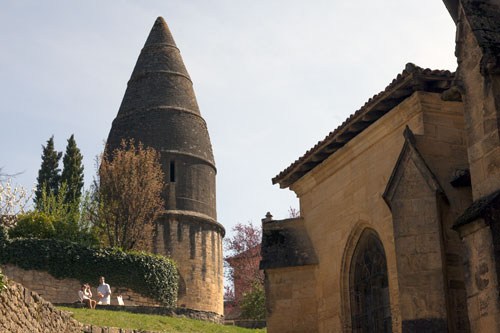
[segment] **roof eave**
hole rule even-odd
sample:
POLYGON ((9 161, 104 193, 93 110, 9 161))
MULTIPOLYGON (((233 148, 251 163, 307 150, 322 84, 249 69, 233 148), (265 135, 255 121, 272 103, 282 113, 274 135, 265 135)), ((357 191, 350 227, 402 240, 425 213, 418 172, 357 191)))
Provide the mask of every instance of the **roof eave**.
POLYGON ((342 147, 353 138, 405 99, 417 91, 441 92, 449 88, 454 75, 448 71, 432 71, 428 69, 422 69, 412 64, 408 64, 405 69, 385 90, 371 98, 365 105, 348 118, 343 124, 333 131, 322 141, 308 151, 300 158, 278 175, 271 180, 273 184, 280 184, 280 188, 286 188, 290 186, 342 147))

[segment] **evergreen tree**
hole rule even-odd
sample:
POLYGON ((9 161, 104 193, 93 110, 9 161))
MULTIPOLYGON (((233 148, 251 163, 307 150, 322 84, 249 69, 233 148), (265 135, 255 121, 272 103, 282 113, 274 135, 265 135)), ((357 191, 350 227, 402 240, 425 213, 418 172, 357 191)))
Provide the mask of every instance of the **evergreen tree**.
POLYGON ((63 170, 61 178, 61 183, 65 183, 67 187, 66 203, 77 202, 80 198, 82 193, 82 189, 84 184, 83 179, 84 179, 83 172, 84 168, 82 164, 82 156, 79 148, 78 148, 74 139, 74 134, 68 140, 65 154, 63 158, 63 170))
POLYGON ((41 166, 38 174, 34 202, 38 206, 41 201, 44 190, 56 194, 58 190, 60 178, 60 170, 58 167, 59 159, 60 161, 63 152, 58 152, 54 150, 54 140, 53 135, 47 142, 47 146, 42 146, 43 149, 41 166))

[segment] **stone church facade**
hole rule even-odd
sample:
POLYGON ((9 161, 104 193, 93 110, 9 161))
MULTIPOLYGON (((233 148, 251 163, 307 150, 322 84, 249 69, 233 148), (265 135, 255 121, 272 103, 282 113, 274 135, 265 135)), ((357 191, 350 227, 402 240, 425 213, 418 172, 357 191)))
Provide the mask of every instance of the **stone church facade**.
POLYGON ((444 2, 457 26, 456 53, 459 65, 455 73, 425 69, 410 64, 381 92, 373 97, 341 125, 273 179, 273 183, 295 191, 300 201, 300 218, 275 221, 270 214, 263 219, 262 268, 266 274, 267 320, 268 332, 500 332, 499 276, 500 275, 500 5, 498 1, 449 0, 444 2))
POLYGON ((122 139, 132 139, 156 150, 160 153, 160 161, 168 187, 164 197, 166 204, 163 216, 157 221, 155 233, 151 237, 151 249, 156 253, 169 256, 174 259, 178 266, 179 276, 179 285, 178 306, 223 315, 223 267, 222 240, 226 230, 217 222, 216 205, 216 167, 206 123, 201 115, 195 96, 191 79, 184 65, 180 52, 164 19, 159 16, 153 27, 140 54, 130 79, 120 108, 111 128, 106 146, 107 151, 111 151, 119 146, 122 139))

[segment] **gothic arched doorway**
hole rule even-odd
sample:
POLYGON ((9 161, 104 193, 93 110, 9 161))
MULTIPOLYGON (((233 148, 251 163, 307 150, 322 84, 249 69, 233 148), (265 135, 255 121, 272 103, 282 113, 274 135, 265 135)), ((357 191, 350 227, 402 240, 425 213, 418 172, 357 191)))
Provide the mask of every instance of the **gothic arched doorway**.
POLYGON ((361 235, 353 254, 350 267, 349 278, 350 310, 351 312, 351 325, 353 333, 367 333, 392 332, 392 325, 389 295, 387 267, 385 252, 382 244, 375 231, 366 228, 361 235))

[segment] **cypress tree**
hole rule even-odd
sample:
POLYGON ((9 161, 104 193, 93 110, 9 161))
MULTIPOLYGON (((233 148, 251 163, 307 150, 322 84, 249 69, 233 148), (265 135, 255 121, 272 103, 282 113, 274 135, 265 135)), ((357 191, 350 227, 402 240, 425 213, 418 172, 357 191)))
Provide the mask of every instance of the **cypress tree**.
POLYGON ((37 180, 37 184, 34 201, 36 205, 39 205, 41 201, 43 191, 45 190, 47 194, 52 193, 56 194, 58 190, 60 178, 60 170, 58 167, 59 159, 60 161, 63 152, 58 152, 54 150, 54 140, 53 135, 47 142, 47 146, 42 146, 43 150, 42 155, 42 161, 40 169, 38 175, 37 180))
POLYGON ((66 203, 74 202, 80 199, 84 183, 83 180, 84 179, 83 172, 84 168, 82 164, 82 156, 74 138, 73 133, 67 142, 66 151, 63 158, 63 170, 61 178, 61 183, 66 183, 67 187, 66 203))

